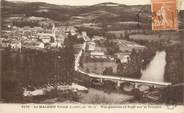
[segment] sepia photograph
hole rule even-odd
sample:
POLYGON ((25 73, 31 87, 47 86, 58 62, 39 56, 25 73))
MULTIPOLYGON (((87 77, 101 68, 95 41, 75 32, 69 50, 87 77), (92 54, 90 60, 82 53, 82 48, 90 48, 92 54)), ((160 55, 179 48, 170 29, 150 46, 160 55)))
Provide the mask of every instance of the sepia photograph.
POLYGON ((0 102, 8 104, 27 104, 31 103, 38 104, 70 104, 112 105, 141 104, 170 105, 184 105, 184 2, 181 0, 1 0, 1 11, 0 59, 0 102))

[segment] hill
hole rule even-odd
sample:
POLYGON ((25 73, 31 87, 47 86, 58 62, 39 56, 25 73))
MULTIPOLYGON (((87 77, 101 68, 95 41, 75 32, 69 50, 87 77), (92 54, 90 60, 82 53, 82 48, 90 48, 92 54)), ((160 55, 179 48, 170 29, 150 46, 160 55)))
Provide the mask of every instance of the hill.
MULTIPOLYGON (((23 14, 28 17, 31 16, 41 17, 48 18, 58 21, 68 21, 72 20, 72 17, 76 17, 77 16, 86 20, 90 22, 109 23, 116 22, 125 22, 129 21, 133 22, 137 22, 139 16, 139 22, 146 23, 150 23, 151 21, 151 6, 149 5, 137 5, 129 6, 127 5, 110 2, 103 3, 97 4, 90 6, 76 6, 60 5, 50 4, 42 2, 31 2, 33 3, 27 2, 14 2, 2 1, 2 17, 5 17, 18 14, 23 14)), ((184 17, 184 11, 180 11, 179 15, 180 23, 180 24, 183 23, 184 17)))
MULTIPOLYGON (((69 20, 72 16, 81 16, 86 17, 88 16, 95 17, 96 21, 102 21, 102 19, 105 20, 110 21, 108 20, 119 21, 137 21, 137 15, 141 9, 145 14, 145 15, 150 16, 150 6, 148 5, 140 6, 142 5, 133 6, 129 6, 121 4, 113 3, 110 2, 98 4, 90 6, 75 6, 57 5, 40 2, 34 2, 30 3, 22 2, 24 3, 17 2, 13 2, 3 1, 2 4, 2 15, 3 17, 8 16, 12 14, 24 14, 27 16, 34 16, 50 18, 56 20, 61 21, 65 21, 69 20)), ((145 18, 143 18, 143 23, 145 18)))

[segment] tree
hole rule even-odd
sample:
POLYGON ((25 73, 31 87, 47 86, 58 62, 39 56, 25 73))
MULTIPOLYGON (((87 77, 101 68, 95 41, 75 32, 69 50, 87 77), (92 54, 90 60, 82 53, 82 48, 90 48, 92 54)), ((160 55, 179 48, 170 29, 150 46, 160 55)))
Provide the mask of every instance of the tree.
POLYGON ((64 78, 64 82, 66 79, 67 83, 71 83, 72 79, 72 77, 74 70, 74 64, 75 60, 74 51, 72 39, 72 36, 70 35, 69 34, 68 38, 64 39, 67 40, 65 44, 65 47, 63 51, 64 51, 63 54, 63 61, 64 67, 63 67, 64 69, 63 74, 64 78))
POLYGON ((117 74, 120 76, 125 76, 127 74, 126 71, 126 66, 127 68, 126 64, 119 63, 117 66, 117 74))
POLYGON ((3 78, 4 78, 2 81, 2 99, 3 97, 4 101, 9 102, 22 102, 23 96, 23 90, 21 86, 21 83, 17 81, 11 81, 7 80, 4 76, 3 78))
POLYGON ((127 31, 125 31, 125 36, 124 34, 125 40, 129 40, 129 35, 127 31))
POLYGON ((137 52, 133 49, 131 54, 130 57, 131 60, 127 63, 126 64, 124 63, 121 64, 121 63, 118 64, 117 69, 117 74, 121 76, 124 76, 134 78, 140 78, 141 74, 141 69, 142 61, 141 63, 142 59, 142 55, 141 55, 142 53, 141 52, 137 52))
POLYGON ((107 51, 109 55, 113 55, 113 54, 118 52, 120 50, 118 45, 114 42, 109 39, 107 39, 104 43, 104 44, 107 49, 107 51))
POLYGON ((113 68, 111 67, 105 67, 105 70, 103 71, 103 75, 112 75, 113 73, 113 68))

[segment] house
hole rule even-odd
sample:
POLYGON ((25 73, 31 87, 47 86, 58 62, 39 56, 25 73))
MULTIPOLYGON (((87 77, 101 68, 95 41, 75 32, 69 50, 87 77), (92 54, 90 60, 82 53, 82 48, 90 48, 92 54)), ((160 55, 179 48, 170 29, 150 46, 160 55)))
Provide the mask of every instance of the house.
POLYGON ((37 41, 27 41, 23 42, 23 45, 22 46, 26 48, 37 49, 43 49, 44 47, 44 43, 37 41))
POLYGON ((91 41, 89 41, 88 43, 87 41, 87 46, 86 46, 88 51, 94 51, 96 46, 95 42, 91 41))
POLYGON ((91 51, 90 54, 92 56, 105 56, 105 53, 102 51, 91 51))
POLYGON ((137 51, 141 51, 145 49, 145 46, 138 44, 135 42, 133 42, 125 40, 114 39, 113 42, 117 43, 119 46, 120 51, 123 52, 131 52, 133 49, 137 51))
POLYGON ((1 47, 5 48, 10 46, 10 41, 8 40, 4 40, 2 39, 0 44, 1 46, 1 47))
POLYGON ((39 39, 44 43, 49 43, 53 41, 53 42, 57 40, 56 39, 55 34, 51 33, 38 33, 38 39, 39 39))
POLYGON ((87 35, 87 33, 83 31, 82 33, 82 37, 83 37, 85 41, 90 41, 90 39, 87 35))
POLYGON ((44 44, 41 42, 37 42, 33 43, 36 48, 42 48, 43 49, 44 48, 44 44))
POLYGON ((11 49, 20 50, 21 50, 22 45, 21 42, 17 41, 12 41, 10 44, 11 49))
POLYGON ((122 53, 116 53, 115 56, 116 58, 120 59, 121 63, 128 63, 130 59, 130 54, 132 53, 128 52, 124 52, 122 53))
POLYGON ((104 40, 103 36, 99 36, 95 35, 95 37, 94 35, 92 39, 93 41, 98 40, 96 41, 104 40))
POLYGON ((103 47, 96 46, 95 49, 95 51, 104 51, 102 52, 107 53, 107 48, 103 47))
POLYGON ((62 47, 62 44, 59 42, 52 42, 54 43, 50 43, 50 45, 51 47, 60 48, 62 47))
POLYGON ((44 43, 49 43, 51 40, 52 34, 46 33, 39 33, 38 35, 38 39, 39 39, 44 43))

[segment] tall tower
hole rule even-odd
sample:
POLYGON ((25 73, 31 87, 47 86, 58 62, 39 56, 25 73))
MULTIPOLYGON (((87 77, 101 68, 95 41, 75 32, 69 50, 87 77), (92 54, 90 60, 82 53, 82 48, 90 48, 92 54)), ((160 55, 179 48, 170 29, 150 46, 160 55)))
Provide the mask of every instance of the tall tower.
POLYGON ((52 35, 54 39, 54 42, 56 42, 55 29, 55 24, 53 24, 52 29, 52 35))

